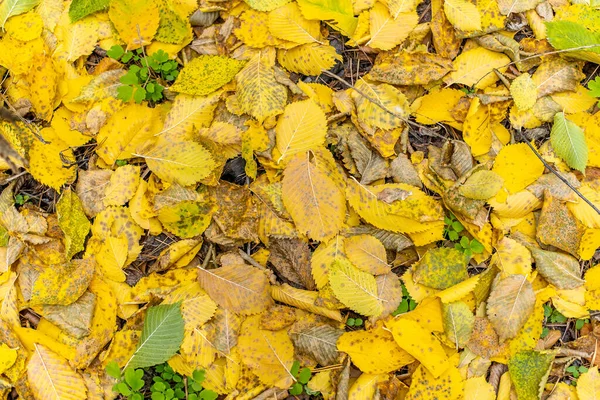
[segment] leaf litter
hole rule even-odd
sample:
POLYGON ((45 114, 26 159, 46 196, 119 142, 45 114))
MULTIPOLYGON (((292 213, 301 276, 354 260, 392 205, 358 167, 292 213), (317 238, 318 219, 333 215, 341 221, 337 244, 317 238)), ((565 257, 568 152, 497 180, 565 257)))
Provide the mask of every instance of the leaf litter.
POLYGON ((0 237, 0 395, 4 398, 115 398, 107 365, 147 367, 165 362, 184 376, 199 368, 206 372, 204 387, 227 399, 279 398, 300 393, 330 399, 486 399, 593 398, 599 390, 600 288, 600 140, 597 65, 600 61, 599 10, 594 2, 499 1, 207 0, 8 0, 0 5, 0 63, 2 70, 0 237))

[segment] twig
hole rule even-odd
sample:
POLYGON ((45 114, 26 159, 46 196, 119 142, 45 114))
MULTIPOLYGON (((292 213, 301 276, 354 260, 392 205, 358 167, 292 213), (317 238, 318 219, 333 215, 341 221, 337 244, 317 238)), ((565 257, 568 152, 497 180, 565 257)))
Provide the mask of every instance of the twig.
POLYGON ((247 253, 240 249, 238 249, 238 252, 241 257, 247 262, 252 265, 264 271, 268 271, 268 269, 263 266, 255 260, 249 255, 247 253))
MULTIPOLYGON (((536 58, 540 58, 546 56, 559 54, 573 52, 578 51, 595 48, 596 47, 600 47, 600 43, 591 45, 582 46, 574 48, 558 50, 537 54, 515 61, 510 62, 500 67, 496 68, 497 69, 503 68, 536 58)), ((473 86, 475 86, 483 79, 495 70, 493 69, 482 76, 473 86)), ((447 83, 445 87, 449 87, 456 82, 447 83)))
POLYGON ((348 87, 355 91, 368 100, 379 107, 386 112, 395 117, 400 119, 404 122, 410 125, 415 126, 422 129, 422 126, 390 110, 378 100, 371 97, 366 94, 344 79, 326 70, 321 72, 326 75, 339 81, 348 87))
POLYGON ((529 141, 527 140, 519 129, 518 131, 521 136, 521 139, 525 139, 522 141, 527 144, 527 145, 548 170, 558 177, 558 178, 574 192, 584 201, 597 213, 600 215, 600 210, 576 188, 568 182, 569 181, 560 174, 560 173, 547 163, 541 155, 529 141))
POLYGON ((592 353, 587 353, 583 351, 576 350, 567 348, 562 348, 561 346, 558 351, 557 356, 577 357, 584 358, 588 359, 589 358, 594 354, 592 353))
POLYGON ((211 258, 212 254, 214 251, 214 245, 211 243, 209 248, 206 254, 202 264, 200 268, 205 270, 211 258))

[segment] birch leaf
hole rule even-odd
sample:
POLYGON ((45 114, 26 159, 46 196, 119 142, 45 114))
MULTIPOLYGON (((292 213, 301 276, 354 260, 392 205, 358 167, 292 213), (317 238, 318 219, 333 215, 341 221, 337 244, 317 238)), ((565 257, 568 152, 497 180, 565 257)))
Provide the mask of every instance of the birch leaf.
POLYGON ((246 264, 233 264, 213 270, 198 269, 198 278, 201 286, 218 305, 238 314, 247 315, 259 313, 265 310, 272 302, 269 292, 269 284, 266 275, 259 270, 246 264))
POLYGON ((581 272, 579 262, 573 257, 569 255, 561 253, 542 250, 531 246, 530 250, 535 260, 537 270, 548 282, 560 289, 573 289, 583 285, 585 281, 581 277, 581 272))
POLYGON ((170 89, 176 92, 197 96, 203 96, 211 94, 232 80, 245 64, 245 62, 236 60, 228 57, 218 56, 202 55, 189 62, 180 72, 175 82, 170 89))
POLYGON ((321 108, 311 100, 299 101, 286 106, 284 113, 279 119, 275 130, 277 147, 280 155, 276 162, 280 162, 285 159, 290 159, 293 155, 304 152, 307 150, 321 146, 324 142, 327 129, 325 116, 321 108))
POLYGON ((516 336, 519 331, 534 310, 535 302, 535 294, 531 284, 524 275, 510 275, 505 278, 496 278, 490 293, 487 306, 487 316, 497 332, 501 342, 516 336))
POLYGON ((377 293, 377 284, 375 278, 371 275, 354 267, 351 263, 346 260, 341 259, 333 262, 330 268, 330 283, 334 293, 337 298, 348 307, 360 314, 367 316, 379 316, 383 311, 383 307, 377 293))
POLYGON ((281 388, 289 388, 295 380, 290 371, 294 360, 294 348, 291 340, 285 330, 271 331, 261 329, 260 324, 261 315, 256 315, 246 319, 242 325, 240 335, 238 339, 238 348, 242 357, 242 361, 254 372, 265 385, 273 386, 281 388))
POLYGON ((70 366, 67 360, 40 344, 34 344, 34 351, 27 365, 27 371, 28 381, 35 398, 41 400, 62 398, 69 399, 88 399, 85 383, 81 376, 70 366))
POLYGON ((454 303, 442 304, 442 309, 444 326, 444 330, 447 336, 452 342, 456 344, 457 348, 463 348, 467 343, 471 335, 474 326, 475 318, 467 304, 463 302, 452 302, 454 303))
POLYGON ((82 203, 78 196, 70 190, 65 190, 56 205, 57 213, 58 223, 65 236, 65 249, 67 261, 69 260, 77 253, 83 250, 86 237, 90 230, 91 225, 84 212, 82 203))
POLYGON ((307 152, 298 155, 291 160, 284 173, 284 178, 282 182, 282 199, 285 206, 297 226, 299 231, 316 240, 327 240, 333 237, 341 228, 344 220, 346 207, 343 187, 331 176, 336 174, 335 165, 318 153, 307 152))
POLYGON ((561 158, 572 168, 584 172, 587 164, 588 156, 588 148, 585 139, 584 131, 574 123, 566 118, 563 112, 559 112, 554 117, 554 124, 551 131, 551 140, 552 146, 557 155, 561 158))
POLYGON ((448 20, 452 25, 461 30, 467 32, 476 31, 481 29, 481 16, 476 6, 470 2, 465 0, 444 0, 444 11, 448 20))

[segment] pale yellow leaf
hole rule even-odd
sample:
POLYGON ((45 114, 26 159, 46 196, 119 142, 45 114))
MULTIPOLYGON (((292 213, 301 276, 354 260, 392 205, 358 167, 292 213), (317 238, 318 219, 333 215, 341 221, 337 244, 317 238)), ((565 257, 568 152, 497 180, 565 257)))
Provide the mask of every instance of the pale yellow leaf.
POLYGON ((85 384, 81 377, 69 364, 66 360, 52 351, 41 345, 34 345, 34 351, 27 365, 27 374, 30 387, 36 399, 43 400, 66 399, 70 400, 83 399, 87 399, 87 392, 85 384))

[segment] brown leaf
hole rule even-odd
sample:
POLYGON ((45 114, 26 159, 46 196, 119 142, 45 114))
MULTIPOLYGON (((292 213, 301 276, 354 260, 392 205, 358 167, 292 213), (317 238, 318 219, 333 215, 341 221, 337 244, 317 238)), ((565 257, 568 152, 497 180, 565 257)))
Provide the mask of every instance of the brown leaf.
POLYGON ((536 236, 542 243, 556 247, 577 257, 579 256, 580 241, 585 231, 585 226, 578 220, 575 217, 564 202, 552 196, 549 191, 544 191, 544 201, 536 232, 536 236))
POLYGON ((516 336, 534 310, 535 302, 535 293, 531 284, 524 275, 515 274, 505 278, 497 277, 495 282, 493 283, 487 306, 487 315, 498 335, 501 342, 516 336))
POLYGON ((269 248, 271 252, 269 257, 269 261, 283 277, 309 290, 316 290, 316 285, 311 273, 310 257, 311 258, 310 250, 307 243, 299 239, 272 239, 269 248))
POLYGON ((235 313, 246 315, 256 314, 265 311, 272 302, 268 289, 269 285, 267 276, 261 271, 246 264, 240 264, 238 265, 230 265, 212 270, 198 269, 198 278, 201 286, 217 304, 235 313))
POLYGON ((423 85, 440 79, 453 69, 452 60, 437 54, 433 54, 425 52, 410 52, 403 50, 399 52, 391 53, 380 58, 371 70, 369 75, 375 80, 388 83, 395 85, 423 85))
POLYGON ((339 355, 336 344, 338 339, 345 331, 335 328, 329 325, 318 325, 296 332, 291 332, 290 335, 297 350, 306 354, 313 358, 322 366, 326 366, 331 365, 337 362, 339 355))
POLYGON ((110 182, 110 178, 112 175, 112 171, 108 170, 90 170, 86 171, 79 171, 76 189, 77 194, 81 201, 85 212, 88 217, 92 218, 101 211, 105 209, 105 206, 103 201, 105 188, 110 182))

